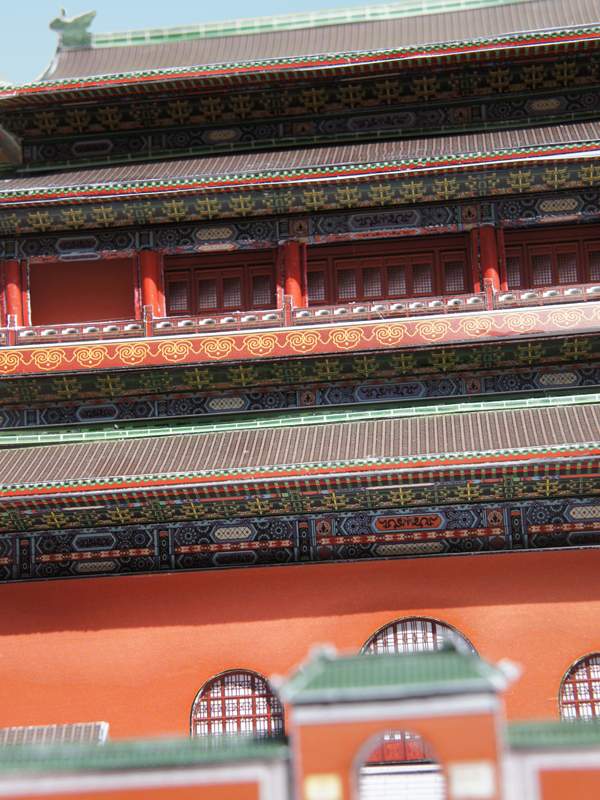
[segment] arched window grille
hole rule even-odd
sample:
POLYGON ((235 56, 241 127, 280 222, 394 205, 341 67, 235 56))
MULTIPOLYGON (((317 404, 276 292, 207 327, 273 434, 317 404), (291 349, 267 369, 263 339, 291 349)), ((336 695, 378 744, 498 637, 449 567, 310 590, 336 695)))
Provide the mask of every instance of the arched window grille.
POLYGON ((269 683, 265 678, 254 672, 237 670, 223 673, 209 680, 202 688, 196 697, 192 709, 191 720, 192 738, 213 736, 244 735, 266 738, 275 738, 284 736, 284 710, 281 702, 269 683))
POLYGON ((406 653, 441 650, 446 644, 452 644, 458 651, 466 653, 476 653, 475 649, 468 639, 455 628, 443 622, 431 618, 419 617, 408 617, 396 620, 382 627, 371 636, 361 649, 361 653, 368 654, 406 653))
POLYGON ((563 678, 559 692, 559 706, 562 719, 570 721, 575 720, 585 720, 590 721, 600 719, 600 653, 594 653, 581 658, 572 665, 563 678))

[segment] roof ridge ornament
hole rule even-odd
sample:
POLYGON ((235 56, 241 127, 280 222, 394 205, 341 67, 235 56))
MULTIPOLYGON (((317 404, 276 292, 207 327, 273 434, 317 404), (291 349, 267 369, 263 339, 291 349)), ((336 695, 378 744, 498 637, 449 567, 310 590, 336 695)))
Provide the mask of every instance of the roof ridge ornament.
POLYGON ((59 49, 66 47, 91 47, 92 37, 92 33, 87 30, 96 16, 98 11, 94 10, 68 20, 66 9, 60 7, 61 15, 50 22, 49 27, 59 34, 59 49))

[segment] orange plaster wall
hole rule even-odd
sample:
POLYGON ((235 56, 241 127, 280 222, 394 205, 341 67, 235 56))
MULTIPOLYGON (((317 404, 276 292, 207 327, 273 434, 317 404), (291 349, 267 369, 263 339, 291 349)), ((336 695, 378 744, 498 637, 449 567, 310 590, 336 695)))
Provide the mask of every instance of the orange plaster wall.
POLYGON ((195 695, 206 679, 227 668, 249 668, 268 676, 289 672, 317 643, 331 643, 341 650, 356 651, 378 627, 398 617, 412 614, 434 616, 454 625, 468 636, 482 656, 493 661, 508 657, 522 665, 523 675, 506 693, 507 711, 511 718, 557 718, 557 690, 564 671, 579 656, 600 648, 600 550, 584 550, 487 554, 394 561, 316 564, 157 575, 76 579, 0 586, 0 727, 99 721, 109 721, 111 738, 171 734, 188 736, 190 710, 195 695))
POLYGON ((43 325, 131 319, 135 318, 133 263, 131 258, 62 263, 31 263, 29 269, 31 325, 43 325))
POLYGON ((600 796, 600 770, 586 769, 570 770, 561 771, 545 770, 541 772, 540 777, 541 791, 543 800, 597 800, 600 796))

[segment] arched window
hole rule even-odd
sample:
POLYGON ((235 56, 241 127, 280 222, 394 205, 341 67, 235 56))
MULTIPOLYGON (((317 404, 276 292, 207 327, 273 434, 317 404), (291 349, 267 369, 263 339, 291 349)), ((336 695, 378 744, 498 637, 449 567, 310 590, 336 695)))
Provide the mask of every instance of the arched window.
POLYGON ((468 639, 455 628, 443 622, 431 618, 421 617, 406 617, 392 622, 382 627, 371 636, 361 649, 361 653, 370 654, 405 653, 429 651, 435 651, 443 648, 445 644, 451 643, 458 651, 466 653, 476 653, 475 649, 468 639))
POLYGON ((559 692, 559 703, 560 713, 563 720, 595 720, 600 719, 600 653, 592 653, 576 661, 568 670, 562 680, 559 692))
POLYGON ((268 738, 276 738, 284 735, 284 712, 282 704, 272 687, 265 678, 254 672, 237 670, 223 673, 209 680, 202 688, 194 700, 191 717, 191 738, 228 735, 245 735, 268 738))

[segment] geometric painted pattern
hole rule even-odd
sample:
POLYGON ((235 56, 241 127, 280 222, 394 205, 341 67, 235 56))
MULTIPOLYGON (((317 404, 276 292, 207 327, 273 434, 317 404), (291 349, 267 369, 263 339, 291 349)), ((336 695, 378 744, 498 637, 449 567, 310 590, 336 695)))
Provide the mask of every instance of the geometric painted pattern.
POLYGON ((161 524, 45 531, 33 534, 17 533, 0 536, 0 581, 12 581, 174 571, 209 570, 222 568, 364 560, 450 554, 489 553, 511 550, 562 548, 600 545, 600 522, 572 522, 579 509, 588 505, 597 507, 597 501, 552 498, 535 501, 374 510, 247 518, 241 526, 237 520, 225 519, 206 521, 189 519, 161 524), (410 550, 387 550, 392 545, 408 545, 410 550))

